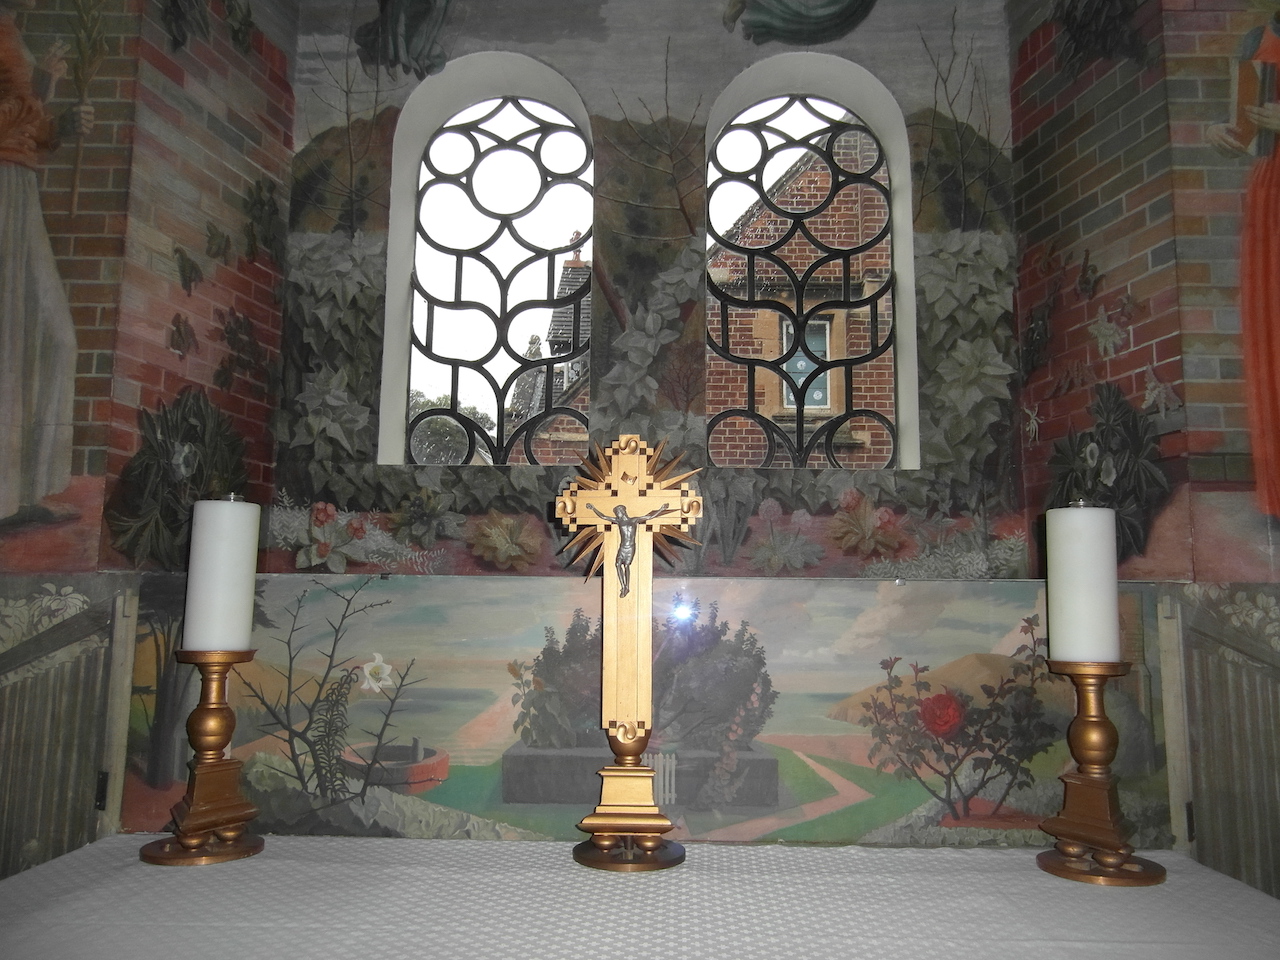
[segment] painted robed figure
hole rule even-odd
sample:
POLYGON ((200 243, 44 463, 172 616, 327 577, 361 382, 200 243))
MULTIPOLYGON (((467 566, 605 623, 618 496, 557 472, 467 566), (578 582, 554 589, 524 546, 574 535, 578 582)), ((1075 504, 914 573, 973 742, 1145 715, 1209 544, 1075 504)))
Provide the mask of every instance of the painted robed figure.
POLYGON ((91 105, 72 107, 61 124, 46 108, 58 80, 67 73, 66 44, 54 43, 37 62, 22 40, 16 13, 34 8, 36 0, 0 0, 0 525, 67 520, 67 508, 48 502, 46 498, 63 490, 70 479, 76 344, 75 329, 42 214, 37 173, 42 154, 57 147, 60 134, 88 132, 93 120, 91 105))

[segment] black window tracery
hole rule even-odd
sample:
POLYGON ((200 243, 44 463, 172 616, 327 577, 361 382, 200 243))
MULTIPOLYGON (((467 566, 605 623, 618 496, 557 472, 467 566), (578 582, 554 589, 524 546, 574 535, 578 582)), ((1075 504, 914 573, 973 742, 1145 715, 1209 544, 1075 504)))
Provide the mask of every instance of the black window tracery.
POLYGON ((708 346, 709 370, 708 439, 712 462, 724 466, 893 467, 897 459, 893 373, 895 333, 890 190, 886 155, 873 130, 843 106, 813 97, 787 96, 765 101, 742 112, 720 132, 708 155, 708 346), (738 459, 745 444, 755 462, 738 459), (770 338, 768 329, 784 331, 770 338))
POLYGON ((571 449, 578 434, 586 451, 585 391, 590 329, 590 273, 576 256, 591 233, 592 156, 588 139, 563 112, 538 101, 509 95, 477 103, 458 113, 430 136, 422 156, 416 202, 410 385, 428 398, 426 409, 410 410, 405 447, 409 463, 560 462, 548 449, 571 449))

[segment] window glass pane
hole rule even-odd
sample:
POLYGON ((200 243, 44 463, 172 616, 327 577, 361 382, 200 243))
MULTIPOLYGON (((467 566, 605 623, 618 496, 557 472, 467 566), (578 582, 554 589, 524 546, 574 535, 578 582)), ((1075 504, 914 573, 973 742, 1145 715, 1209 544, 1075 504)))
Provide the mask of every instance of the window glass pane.
POLYGON ((418 189, 407 454, 412 463, 576 463, 587 450, 586 426, 590 308, 589 248, 592 213, 592 168, 589 142, 567 117, 551 106, 522 98, 504 96, 462 109, 430 137, 424 150, 418 189))
POLYGON ((894 463, 896 406, 890 186, 886 156, 873 130, 844 106, 814 97, 790 96, 765 100, 743 111, 723 129, 708 153, 708 443, 715 465, 742 467, 815 466, 877 469, 894 463))
MULTIPOLYGON (((795 390, 803 389, 805 407, 809 409, 830 407, 829 373, 815 373, 829 357, 828 349, 831 321, 827 318, 810 319, 806 325, 805 342, 807 350, 796 348, 796 352, 782 363, 783 368, 789 376, 789 382, 784 385, 785 390, 784 405, 789 408, 796 408, 795 390)), ((790 320, 783 322, 783 346, 785 351, 791 352, 794 330, 790 320)))

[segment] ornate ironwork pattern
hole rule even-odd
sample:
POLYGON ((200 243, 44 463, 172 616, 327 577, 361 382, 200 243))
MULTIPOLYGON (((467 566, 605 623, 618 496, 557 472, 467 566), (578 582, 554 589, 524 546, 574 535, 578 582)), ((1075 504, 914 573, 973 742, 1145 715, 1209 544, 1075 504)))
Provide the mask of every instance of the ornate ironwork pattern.
POLYGON ((587 138, 563 112, 538 101, 511 96, 480 102, 458 113, 431 136, 423 153, 417 198, 411 384, 427 384, 428 401, 447 396, 449 405, 434 405, 410 417, 407 434, 408 463, 541 462, 534 446, 548 447, 552 420, 586 433, 585 398, 574 404, 568 394, 586 387, 575 374, 587 364, 590 276, 575 254, 590 237, 593 156, 587 138), (564 266, 570 253, 579 269, 564 266), (547 336, 555 313, 555 335, 547 336))
POLYGON ((890 189, 885 153, 874 132, 842 106, 811 97, 789 96, 766 101, 744 111, 720 133, 709 155, 708 322, 709 400, 708 440, 713 463, 740 466, 892 466, 897 460, 893 384, 893 269, 890 236, 890 189), (737 429, 739 450, 745 433, 754 434, 753 463, 730 460, 726 436, 737 429), (725 211, 743 211, 727 226, 725 211), (717 395, 714 388, 717 375, 725 382, 717 395), (856 458, 849 451, 864 448, 856 458))

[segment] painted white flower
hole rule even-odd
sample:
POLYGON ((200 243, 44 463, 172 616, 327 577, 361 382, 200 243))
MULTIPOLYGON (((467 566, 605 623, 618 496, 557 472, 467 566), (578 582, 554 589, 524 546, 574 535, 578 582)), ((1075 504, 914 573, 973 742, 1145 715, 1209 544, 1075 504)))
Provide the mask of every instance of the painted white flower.
POLYGON ((381 654, 374 653, 374 660, 361 666, 365 678, 360 690, 378 691, 382 687, 392 686, 394 682, 391 675, 393 666, 384 662, 381 654))

